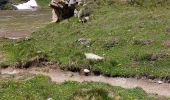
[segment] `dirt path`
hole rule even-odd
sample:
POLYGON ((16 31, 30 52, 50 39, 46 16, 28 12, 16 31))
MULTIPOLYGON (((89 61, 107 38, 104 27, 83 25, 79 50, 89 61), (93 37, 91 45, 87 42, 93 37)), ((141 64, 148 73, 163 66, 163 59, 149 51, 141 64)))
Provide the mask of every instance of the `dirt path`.
MULTIPOLYGON (((63 71, 59 69, 51 70, 45 70, 40 68, 36 69, 37 68, 32 68, 30 69, 25 70, 19 69, 1 69, 0 79, 4 78, 3 77, 3 75, 13 75, 17 73, 20 73, 19 78, 17 76, 15 76, 15 79, 20 79, 18 78, 24 79, 22 77, 26 78, 26 77, 21 75, 21 73, 23 73, 40 74, 45 75, 50 77, 53 82, 61 83, 62 82, 71 80, 72 81, 76 81, 81 82, 86 81, 101 82, 111 84, 113 86, 120 86, 124 88, 131 88, 140 87, 148 93, 151 94, 156 94, 160 96, 163 96, 170 97, 170 84, 166 83, 164 83, 160 84, 155 82, 151 80, 140 79, 130 78, 122 78, 118 77, 116 78, 112 78, 101 76, 88 76, 80 75, 79 73, 75 73, 66 71, 63 71)), ((26 75, 30 76, 28 74, 26 75)), ((13 77, 14 79, 14 76, 13 77)))

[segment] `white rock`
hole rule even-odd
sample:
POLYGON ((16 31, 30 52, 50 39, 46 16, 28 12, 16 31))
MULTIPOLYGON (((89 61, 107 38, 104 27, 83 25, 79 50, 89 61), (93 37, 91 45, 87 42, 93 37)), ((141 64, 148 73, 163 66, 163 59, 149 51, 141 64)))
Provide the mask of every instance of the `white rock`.
POLYGON ((82 70, 85 72, 83 73, 90 73, 90 70, 86 69, 82 70))
POLYGON ((163 81, 158 81, 159 84, 163 84, 163 81))
POLYGON ((89 16, 87 16, 84 18, 88 21, 90 19, 89 16))
POLYGON ((103 60, 104 58, 92 53, 85 53, 86 59, 97 60, 103 60))

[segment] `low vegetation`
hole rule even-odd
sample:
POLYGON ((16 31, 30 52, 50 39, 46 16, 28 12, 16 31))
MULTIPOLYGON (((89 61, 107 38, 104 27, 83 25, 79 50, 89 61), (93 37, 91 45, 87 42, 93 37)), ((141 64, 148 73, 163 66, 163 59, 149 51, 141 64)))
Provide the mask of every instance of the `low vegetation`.
POLYGON ((52 83, 47 77, 41 76, 36 76, 36 77, 28 81, 22 81, 18 82, 12 81, 1 81, 0 84, 0 100, 48 100, 46 99, 53 100, 115 100, 157 100, 155 99, 147 96, 147 95, 143 90, 139 88, 131 89, 125 89, 118 87, 113 87, 107 84, 96 83, 90 82, 92 83, 85 82, 81 84, 77 82, 70 82, 72 81, 65 82, 61 84, 52 83))

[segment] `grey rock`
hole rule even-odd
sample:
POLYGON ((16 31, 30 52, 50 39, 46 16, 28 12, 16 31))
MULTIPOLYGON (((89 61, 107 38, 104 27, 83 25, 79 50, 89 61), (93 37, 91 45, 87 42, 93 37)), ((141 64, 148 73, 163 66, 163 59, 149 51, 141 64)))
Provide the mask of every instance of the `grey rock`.
POLYGON ((79 40, 78 38, 78 43, 82 45, 89 45, 91 43, 91 39, 81 38, 79 40))

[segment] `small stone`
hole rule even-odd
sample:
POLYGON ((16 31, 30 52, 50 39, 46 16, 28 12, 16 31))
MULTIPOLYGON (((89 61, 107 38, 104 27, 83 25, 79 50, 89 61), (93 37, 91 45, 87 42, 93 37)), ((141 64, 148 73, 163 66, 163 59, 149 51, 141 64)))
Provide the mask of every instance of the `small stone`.
POLYGON ((52 98, 48 98, 47 100, 54 100, 52 98))
POLYGON ((84 17, 87 21, 91 18, 88 16, 86 17, 84 17))
POLYGON ((85 72, 83 73, 90 73, 90 70, 86 69, 82 70, 85 72))
POLYGON ((84 38, 80 38, 79 40, 78 38, 78 43, 82 45, 88 45, 92 42, 90 41, 92 40, 84 38))
POLYGON ((86 59, 95 60, 103 60, 104 58, 92 53, 85 53, 86 59))
POLYGON ((39 54, 43 52, 39 50, 38 52, 37 50, 37 54, 39 54))
POLYGON ((163 81, 158 81, 159 84, 163 84, 163 81))

